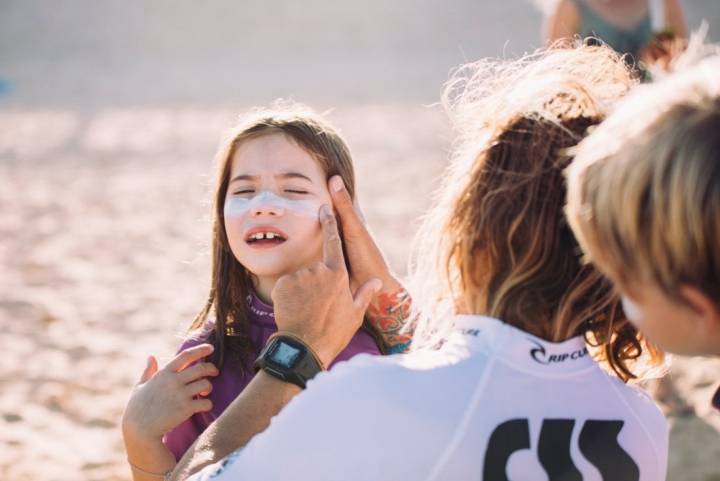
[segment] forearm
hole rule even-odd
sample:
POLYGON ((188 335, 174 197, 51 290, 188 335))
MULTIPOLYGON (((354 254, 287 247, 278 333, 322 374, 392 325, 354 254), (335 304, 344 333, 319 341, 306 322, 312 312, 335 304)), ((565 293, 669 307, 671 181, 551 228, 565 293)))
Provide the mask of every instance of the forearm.
POLYGON ((160 439, 151 441, 145 441, 141 440, 127 432, 123 433, 128 462, 132 471, 133 481, 157 481, 163 478, 164 474, 172 470, 176 464, 175 458, 168 448, 164 445, 160 439))
POLYGON ((679 0, 666 0, 665 4, 666 20, 666 27, 669 29, 679 37, 683 38, 687 38, 688 36, 684 13, 681 4, 679 0))
POLYGON ((560 39, 571 38, 579 32, 580 24, 579 14, 572 0, 558 0, 554 12, 547 17, 544 22, 543 29, 544 37, 547 42, 553 42, 560 39))
POLYGON ((373 297, 367 312, 367 318, 371 325, 378 331, 385 341, 391 354, 409 351, 415 324, 410 319, 412 301, 410 295, 398 281, 393 284, 389 285, 384 284, 384 288, 373 297))
POLYGON ((208 427, 190 448, 178 463, 171 478, 175 481, 184 480, 204 467, 217 462, 237 449, 246 445, 253 436, 263 431, 269 424, 272 417, 279 413, 286 404, 302 390, 293 384, 282 381, 260 371, 216 421, 208 427))

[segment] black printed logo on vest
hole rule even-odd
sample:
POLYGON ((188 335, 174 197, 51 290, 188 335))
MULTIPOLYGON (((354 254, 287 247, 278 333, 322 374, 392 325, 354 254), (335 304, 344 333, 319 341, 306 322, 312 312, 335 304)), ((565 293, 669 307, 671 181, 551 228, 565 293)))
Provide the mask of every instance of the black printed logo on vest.
POLYGON ((536 346, 528 351, 533 360, 541 364, 547 365, 557 363, 562 363, 568 360, 576 360, 584 357, 589 353, 586 347, 571 352, 558 354, 552 354, 548 356, 544 346, 538 342, 531 339, 527 339, 536 346))
POLYGON ((474 337, 478 337, 480 333, 480 329, 470 328, 461 328, 460 332, 465 335, 469 335, 474 337))
MULTIPOLYGON (((637 481, 640 476, 639 467, 633 459, 619 444, 617 438, 624 424, 622 420, 589 420, 584 423, 578 439, 579 449, 582 454, 601 474, 603 481, 637 481)), ((550 481, 582 481, 583 477, 571 458, 571 442, 575 419, 545 419, 542 424, 537 449, 537 456, 550 481)), ((513 453, 520 450, 531 449, 531 444, 528 418, 509 420, 497 426, 490 437, 484 458, 483 481, 509 481, 506 472, 508 460, 513 453)))

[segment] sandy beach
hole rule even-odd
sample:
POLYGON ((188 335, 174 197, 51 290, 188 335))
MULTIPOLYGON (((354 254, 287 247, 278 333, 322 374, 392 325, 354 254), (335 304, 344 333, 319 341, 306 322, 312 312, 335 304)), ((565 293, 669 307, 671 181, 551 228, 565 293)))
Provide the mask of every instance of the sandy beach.
MULTIPOLYGON (((191 2, 158 2, 146 7, 137 2, 59 3, 49 17, 43 1, 8 2, 0 7, 0 200, 0 324, 3 354, 0 364, 0 478, 15 481, 129 481, 118 424, 129 391, 138 378, 150 353, 168 362, 205 298, 209 282, 210 194, 214 176, 213 155, 222 132, 247 107, 290 95, 325 111, 345 136, 355 156, 361 204, 371 227, 396 272, 405 273, 408 247, 451 149, 452 131, 436 102, 449 69, 469 57, 526 51, 539 44, 539 15, 527 1, 505 2, 483 9, 471 2, 403 1, 383 12, 381 2, 323 9, 313 0, 303 9, 281 1, 278 15, 259 1, 238 8, 224 1, 197 13, 191 2), (520 27, 510 43, 503 41, 514 21, 520 27), (406 30, 397 30, 407 12, 406 30)), ((720 481, 720 414, 711 410, 708 401, 720 381, 720 360, 677 357, 657 398, 668 413, 671 430, 669 481, 720 481)), ((720 3, 708 0, 688 4, 689 23, 694 26, 703 18, 720 26, 720 3)))

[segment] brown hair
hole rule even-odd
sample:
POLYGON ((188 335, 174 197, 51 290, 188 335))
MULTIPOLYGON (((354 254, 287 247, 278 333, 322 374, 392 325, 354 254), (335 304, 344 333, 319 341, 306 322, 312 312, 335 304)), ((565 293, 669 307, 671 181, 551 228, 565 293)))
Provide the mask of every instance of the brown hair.
POLYGON ((675 301, 686 303, 678 291, 682 285, 692 285, 720 304, 720 107, 720 55, 716 55, 655 85, 642 86, 632 95, 579 147, 576 161, 568 170, 569 190, 567 212, 570 222, 588 257, 624 290, 633 283, 647 283, 658 288, 675 301))
MULTIPOLYGON (((340 175, 351 197, 355 198, 355 176, 349 148, 334 128, 318 114, 301 104, 278 101, 269 108, 256 109, 243 116, 238 124, 231 130, 223 141, 217 155, 218 175, 214 197, 213 215, 212 268, 211 286, 205 305, 190 327, 191 332, 205 328, 211 312, 214 312, 215 323, 214 328, 208 339, 216 348, 213 356, 219 367, 229 353, 243 370, 248 359, 257 354, 261 346, 254 346, 249 337, 247 297, 252 289, 252 274, 238 262, 231 251, 225 228, 223 213, 226 193, 229 183, 233 157, 240 144, 245 141, 267 135, 283 135, 305 150, 316 160, 327 176, 340 175)), ((363 327, 372 334, 382 351, 384 346, 377 331, 366 321, 363 327)))
MULTIPOLYGON (((569 150, 604 116, 605 106, 625 94, 635 82, 624 61, 607 47, 561 44, 515 61, 487 60, 464 67, 447 86, 445 100, 459 131, 459 142, 438 198, 438 207, 428 216, 420 233, 422 254, 435 253, 434 269, 441 272, 443 282, 432 287, 431 303, 447 306, 442 314, 431 308, 432 315, 448 315, 448 309, 464 313, 489 315, 545 339, 558 342, 582 334, 590 344, 599 347, 596 353, 623 381, 635 377, 628 365, 642 354, 645 343, 625 317, 610 283, 593 267, 582 263, 578 245, 563 215, 566 189, 562 171, 571 160, 569 150)), ((423 328, 429 337, 450 327, 427 321, 423 328)), ((428 276, 428 261, 419 260, 416 275, 428 276)))

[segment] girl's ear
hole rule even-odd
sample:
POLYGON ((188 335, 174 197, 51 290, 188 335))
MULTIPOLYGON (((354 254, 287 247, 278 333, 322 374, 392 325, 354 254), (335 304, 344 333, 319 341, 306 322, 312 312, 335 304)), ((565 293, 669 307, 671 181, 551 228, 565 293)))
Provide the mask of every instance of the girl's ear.
POLYGON ((680 289, 680 294, 689 304, 692 309, 695 313, 697 322, 696 324, 703 336, 707 336, 707 339, 716 338, 720 338, 720 308, 715 300, 710 297, 696 287, 684 285, 680 289))

